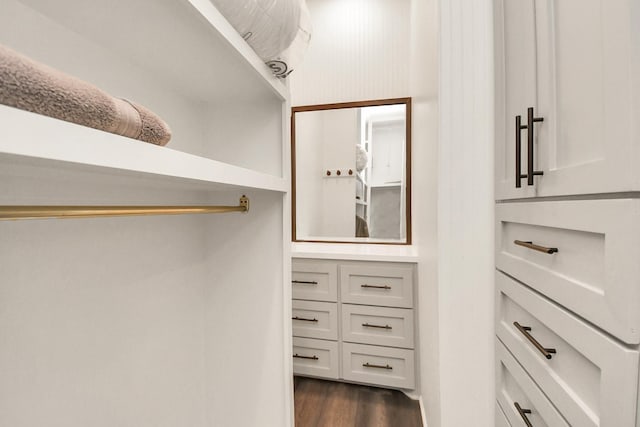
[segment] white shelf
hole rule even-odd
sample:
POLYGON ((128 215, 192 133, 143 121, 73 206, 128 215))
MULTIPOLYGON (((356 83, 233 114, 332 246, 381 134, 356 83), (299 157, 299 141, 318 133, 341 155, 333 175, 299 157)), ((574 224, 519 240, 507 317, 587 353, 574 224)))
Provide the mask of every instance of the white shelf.
POLYGON ((24 4, 63 26, 110 50, 128 58, 135 64, 163 77, 179 86, 183 92, 206 101, 216 97, 223 99, 251 98, 259 91, 258 86, 266 87, 282 100, 286 99, 288 91, 281 80, 275 77, 271 71, 209 0, 156 0, 151 3, 147 0, 129 0, 117 3, 74 0, 59 0, 52 2, 37 0, 20 0, 24 4), (114 22, 117 28, 114 32, 114 22))
MULTIPOLYGON (((283 176, 283 122, 288 112, 288 88, 278 79, 208 0, 130 0, 123 2, 100 2, 77 0, 62 0, 54 2, 39 0, 3 0, 0 16, 0 43, 42 63, 97 86, 112 96, 125 98, 144 106, 162 118, 171 128, 173 136, 168 148, 269 175, 283 176)), ((2 139, 11 138, 14 133, 5 132, 2 139)), ((274 188, 268 178, 266 188, 274 188)), ((199 168, 212 168, 207 163, 199 168)), ((39 156, 39 152, 25 154, 39 156)), ((190 171, 186 177, 193 178, 190 171)))
POLYGON ((376 188, 395 187, 400 187, 403 185, 400 183, 383 183, 381 184, 371 184, 370 187, 372 188, 376 188))
POLYGON ((250 188, 282 192, 288 191, 289 183, 286 179, 227 164, 217 161, 150 144, 67 122, 0 105, 0 127, 5 135, 0 141, 0 162, 15 163, 16 157, 27 158, 40 165, 51 165, 69 170, 92 171, 103 174, 107 172, 122 174, 141 174, 156 178, 163 182, 177 181, 193 185, 194 189, 219 189, 227 186, 232 187, 250 188))

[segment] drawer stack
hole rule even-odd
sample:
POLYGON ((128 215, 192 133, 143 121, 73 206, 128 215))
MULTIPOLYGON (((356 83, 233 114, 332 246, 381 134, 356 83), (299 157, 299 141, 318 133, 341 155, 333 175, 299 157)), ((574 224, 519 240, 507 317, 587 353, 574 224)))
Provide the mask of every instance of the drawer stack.
POLYGON ((633 427, 638 425, 637 419, 640 312, 639 284, 640 276, 640 246, 636 243, 640 237, 640 199, 503 203, 497 205, 496 274, 497 400, 502 412, 496 412, 497 419, 504 415, 512 426, 521 426, 526 417, 532 425, 596 427, 633 427))
POLYGON ((333 379, 339 379, 338 320, 337 289, 337 264, 332 262, 299 262, 294 259, 292 267, 292 298, 293 360, 294 373, 333 379))
POLYGON ((640 46, 637 29, 640 21, 638 1, 521 1, 493 0, 494 52, 496 246, 497 424, 517 426, 640 427, 640 412, 638 402, 638 367, 640 336, 640 167, 640 127, 638 123, 640 90, 640 46))
POLYGON ((294 374, 307 375, 405 389, 415 389, 415 374, 414 264, 312 260, 294 260, 292 278, 293 296, 294 374))

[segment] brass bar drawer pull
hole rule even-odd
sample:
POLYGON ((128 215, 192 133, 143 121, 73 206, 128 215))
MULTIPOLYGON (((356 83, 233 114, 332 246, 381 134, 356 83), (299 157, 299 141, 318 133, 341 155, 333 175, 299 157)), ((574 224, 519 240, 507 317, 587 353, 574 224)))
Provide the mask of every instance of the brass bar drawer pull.
POLYGON ((528 241, 514 240, 514 244, 534 250, 545 253, 550 254, 558 253, 559 252, 558 248, 552 247, 546 247, 534 244, 532 241, 528 241))
POLYGON ((376 325, 367 323, 363 323, 362 325, 363 327, 367 327, 383 329, 391 330, 392 328, 391 326, 387 325, 376 325))
POLYGON ((381 289, 390 290, 391 288, 391 286, 385 285, 374 285, 362 284, 361 287, 364 288, 381 289))
POLYGON ((316 285, 319 283, 316 281, 310 281, 296 280, 292 280, 292 283, 295 284, 303 284, 316 285))
POLYGON ((296 316, 292 317, 292 320, 306 321, 309 322, 318 322, 318 319, 314 318, 313 319, 307 318, 297 317, 299 316, 296 316))
POLYGON ((523 326, 517 322, 512 323, 531 343, 546 359, 552 359, 552 354, 556 354, 556 350, 552 348, 546 348, 541 345, 529 332, 531 331, 531 327, 523 326))
POLYGON ((312 356, 308 356, 300 355, 296 353, 296 354, 293 355, 294 358, 308 359, 311 360, 319 360, 319 358, 318 357, 314 355, 312 356))
POLYGON ((515 406, 519 414, 527 427, 533 427, 527 416, 527 414, 531 414, 533 412, 529 409, 523 409, 518 402, 514 402, 514 406, 515 406))
POLYGON ((383 369, 390 370, 394 369, 393 368, 393 367, 387 364, 385 365, 379 365, 366 363, 362 364, 363 367, 383 369))

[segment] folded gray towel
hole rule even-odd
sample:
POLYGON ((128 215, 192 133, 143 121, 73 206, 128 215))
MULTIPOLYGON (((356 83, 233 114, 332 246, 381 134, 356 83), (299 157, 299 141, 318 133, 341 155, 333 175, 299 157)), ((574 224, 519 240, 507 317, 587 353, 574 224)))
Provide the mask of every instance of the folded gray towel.
POLYGON ((171 137, 171 131, 165 122, 149 110, 132 102, 113 97, 91 84, 35 61, 0 44, 0 103, 13 107, 151 143, 158 145, 166 145, 171 137))

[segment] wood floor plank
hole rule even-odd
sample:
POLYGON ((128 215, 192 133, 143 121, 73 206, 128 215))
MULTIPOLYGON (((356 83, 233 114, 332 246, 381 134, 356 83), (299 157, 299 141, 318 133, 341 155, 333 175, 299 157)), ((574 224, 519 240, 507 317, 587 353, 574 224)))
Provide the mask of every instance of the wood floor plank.
POLYGON ((331 427, 345 425, 349 423, 355 416, 357 408, 357 395, 347 384, 335 382, 327 391, 327 398, 322 412, 318 417, 317 427, 331 427))
POLYGON ((338 382, 301 377, 296 377, 294 381, 295 409, 295 415, 296 427, 422 427, 421 415, 418 402, 412 400, 400 391, 338 382))
POLYGON ((318 427, 318 411, 322 411, 328 396, 326 384, 318 381, 300 381, 297 386, 294 394, 295 396, 294 402, 295 408, 295 426, 318 427))

